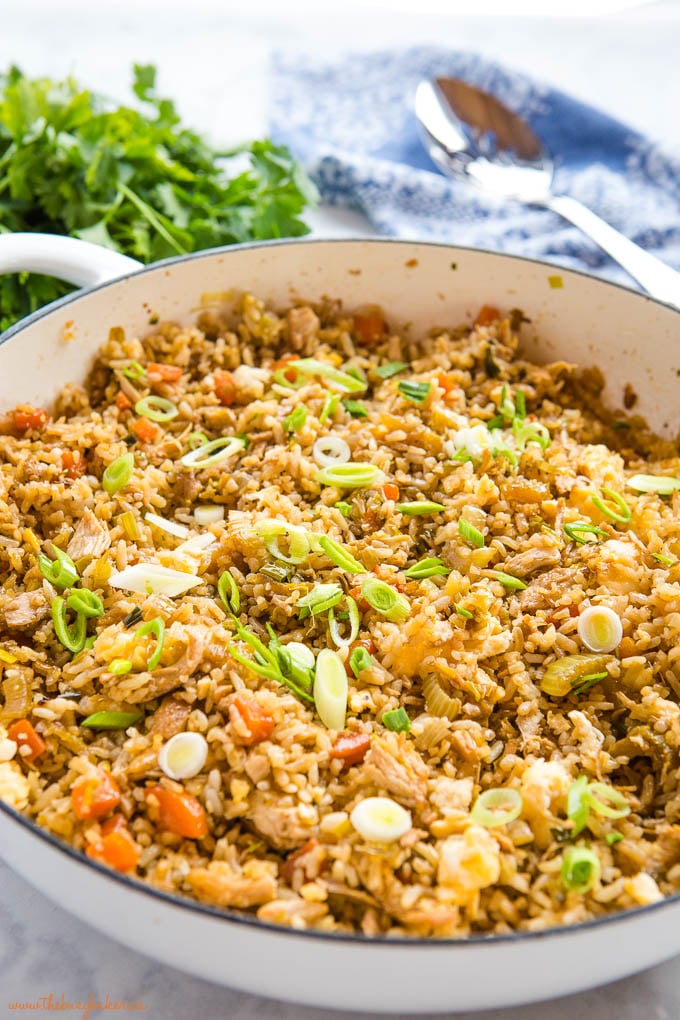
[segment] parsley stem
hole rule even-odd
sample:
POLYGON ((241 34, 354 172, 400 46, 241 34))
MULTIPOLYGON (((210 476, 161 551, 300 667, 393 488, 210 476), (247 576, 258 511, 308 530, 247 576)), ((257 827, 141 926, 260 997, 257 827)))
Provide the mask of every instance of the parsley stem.
POLYGON ((156 212, 133 191, 122 182, 118 184, 118 190, 133 204, 149 223, 179 255, 188 254, 188 250, 181 245, 164 226, 157 216, 156 212))

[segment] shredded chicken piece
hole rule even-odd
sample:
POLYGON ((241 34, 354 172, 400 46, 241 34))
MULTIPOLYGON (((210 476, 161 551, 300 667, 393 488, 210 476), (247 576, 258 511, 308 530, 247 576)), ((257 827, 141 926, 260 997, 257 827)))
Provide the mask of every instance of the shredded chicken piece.
POLYGON ((439 846, 438 882, 454 891, 460 903, 468 902, 471 894, 497 882, 500 876, 500 852, 498 842, 484 827, 470 824, 463 835, 450 837, 439 846))
POLYGON ((278 850, 293 849, 308 841, 315 832, 314 828, 302 821, 297 807, 292 805, 284 806, 271 794, 258 791, 253 798, 251 811, 249 815, 253 825, 260 835, 278 850))
POLYGON ((422 807, 426 801, 428 770, 419 754, 405 739, 403 734, 387 733, 385 735, 374 739, 365 760, 364 775, 370 782, 394 795, 405 806, 422 807))
POLYGON ((289 310, 287 318, 291 347, 296 350, 301 349, 304 345, 305 341, 314 337, 319 329, 319 319, 310 307, 303 307, 301 308, 293 308, 289 310))
POLYGON ((318 923, 328 912, 326 903, 312 902, 297 897, 273 900, 261 907, 257 912, 258 919, 266 922, 285 925, 297 928, 304 928, 318 923))
POLYGON ((90 509, 86 508, 66 549, 67 554, 75 561, 88 557, 93 558, 99 557, 109 548, 111 541, 108 529, 105 524, 101 523, 90 509))
POLYGON ((18 810, 23 810, 28 803, 30 788, 29 782, 22 772, 20 766, 12 761, 2 761, 0 765, 0 800, 18 810))
POLYGON ((46 596, 42 588, 29 592, 25 592, 6 602, 3 608, 5 625, 10 628, 22 628, 32 626, 49 615, 50 609, 46 596))
POLYGON ((251 859, 246 862, 240 871, 226 861, 211 861, 206 868, 195 868, 190 871, 186 879, 196 897, 200 900, 222 907, 248 908, 270 902, 277 894, 277 866, 274 862, 251 859))
POLYGON ((541 546, 528 549, 512 557, 506 561, 503 569, 508 573, 519 578, 525 578, 536 572, 556 567, 560 563, 561 557, 559 549, 551 546, 541 546))
POLYGON ((571 587, 582 586, 585 581, 583 571, 576 567, 558 567, 541 575, 533 581, 528 586, 519 596, 520 605, 523 611, 529 612, 555 605, 571 587))
POLYGON ((170 696, 164 698, 160 706, 151 719, 150 729, 152 733, 159 733, 164 739, 168 739, 183 730, 191 710, 190 706, 174 697, 170 696))
MULTIPOLYGON (((181 658, 173 665, 139 673, 129 673, 122 676, 104 674, 101 681, 112 698, 117 701, 126 701, 133 704, 152 700, 177 688, 190 678, 200 664, 203 652, 205 637, 205 628, 192 625, 184 626, 178 623, 173 623, 166 633, 169 638, 185 642, 185 651, 181 658)), ((95 644, 95 655, 98 648, 95 644)))

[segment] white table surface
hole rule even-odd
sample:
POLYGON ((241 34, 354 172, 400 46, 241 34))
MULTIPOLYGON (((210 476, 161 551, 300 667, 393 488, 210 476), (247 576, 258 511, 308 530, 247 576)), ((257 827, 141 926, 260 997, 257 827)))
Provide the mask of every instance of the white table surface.
MULTIPOLYGON (((323 48, 328 51, 430 42, 475 50, 543 78, 604 109, 680 152, 680 71, 680 4, 672 2, 658 3, 604 18, 568 17, 569 4, 548 0, 540 10, 563 13, 558 17, 523 17, 408 14, 406 0, 387 16, 388 0, 346 0, 345 4, 310 0, 297 4, 260 0, 237 4, 227 0, 102 0, 96 3, 73 0, 0 0, 0 69, 14 62, 32 74, 75 74, 89 85, 124 100, 132 61, 158 64, 161 90, 175 98, 186 118, 215 138, 230 143, 266 131, 267 57, 272 47, 323 48)), ((53 994, 56 999, 143 999, 148 1020, 184 1020, 194 1017, 210 1020, 333 1020, 334 1011, 305 1009, 242 994, 195 979, 125 949, 66 914, 0 863, 0 1017, 43 1016, 10 1010, 10 1004, 53 994)), ((680 1016, 680 959, 609 987, 548 1004, 475 1014, 481 1020, 569 1020, 578 1015, 592 1020, 678 1020, 680 1016)), ((320 212, 313 217, 316 231, 330 236, 366 229, 361 219, 320 212)), ((512 4, 481 0, 476 4, 450 0, 448 10, 507 10, 512 4)), ((436 12, 447 9, 446 4, 414 0, 412 7, 436 12)), ((75 1020, 76 1013, 65 1012, 62 1020, 75 1020)))

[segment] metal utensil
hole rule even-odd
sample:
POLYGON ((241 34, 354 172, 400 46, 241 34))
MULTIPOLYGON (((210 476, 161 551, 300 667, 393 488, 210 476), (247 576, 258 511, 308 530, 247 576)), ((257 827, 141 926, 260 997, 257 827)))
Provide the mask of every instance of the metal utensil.
POLYGON ((574 198, 552 194, 553 164, 527 123, 507 108, 494 96, 461 80, 449 77, 419 83, 415 97, 415 112, 427 152, 437 167, 451 177, 472 182, 485 192, 495 196, 549 209, 575 225, 613 258, 653 297, 680 308, 680 274, 627 238, 574 198))

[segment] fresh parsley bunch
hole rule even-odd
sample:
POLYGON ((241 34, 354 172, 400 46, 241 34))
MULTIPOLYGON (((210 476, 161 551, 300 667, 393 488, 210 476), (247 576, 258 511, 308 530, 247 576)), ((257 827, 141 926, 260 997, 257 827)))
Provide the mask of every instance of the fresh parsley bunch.
MULTIPOLYGON (((114 107, 103 98, 81 88, 75 80, 29 79, 16 67, 0 78, 0 232, 37 231, 70 235, 100 244, 146 262, 224 244, 305 234, 309 230, 299 216, 306 206, 316 203, 317 192, 287 148, 261 140, 225 154, 214 150, 200 135, 182 125, 173 101, 156 96, 154 66, 134 65, 133 91, 144 108, 114 107), (242 162, 245 154, 249 169, 229 174, 235 158, 242 162)), ((51 278, 26 274, 0 277, 0 331, 38 307, 67 293, 70 286, 51 278)))

